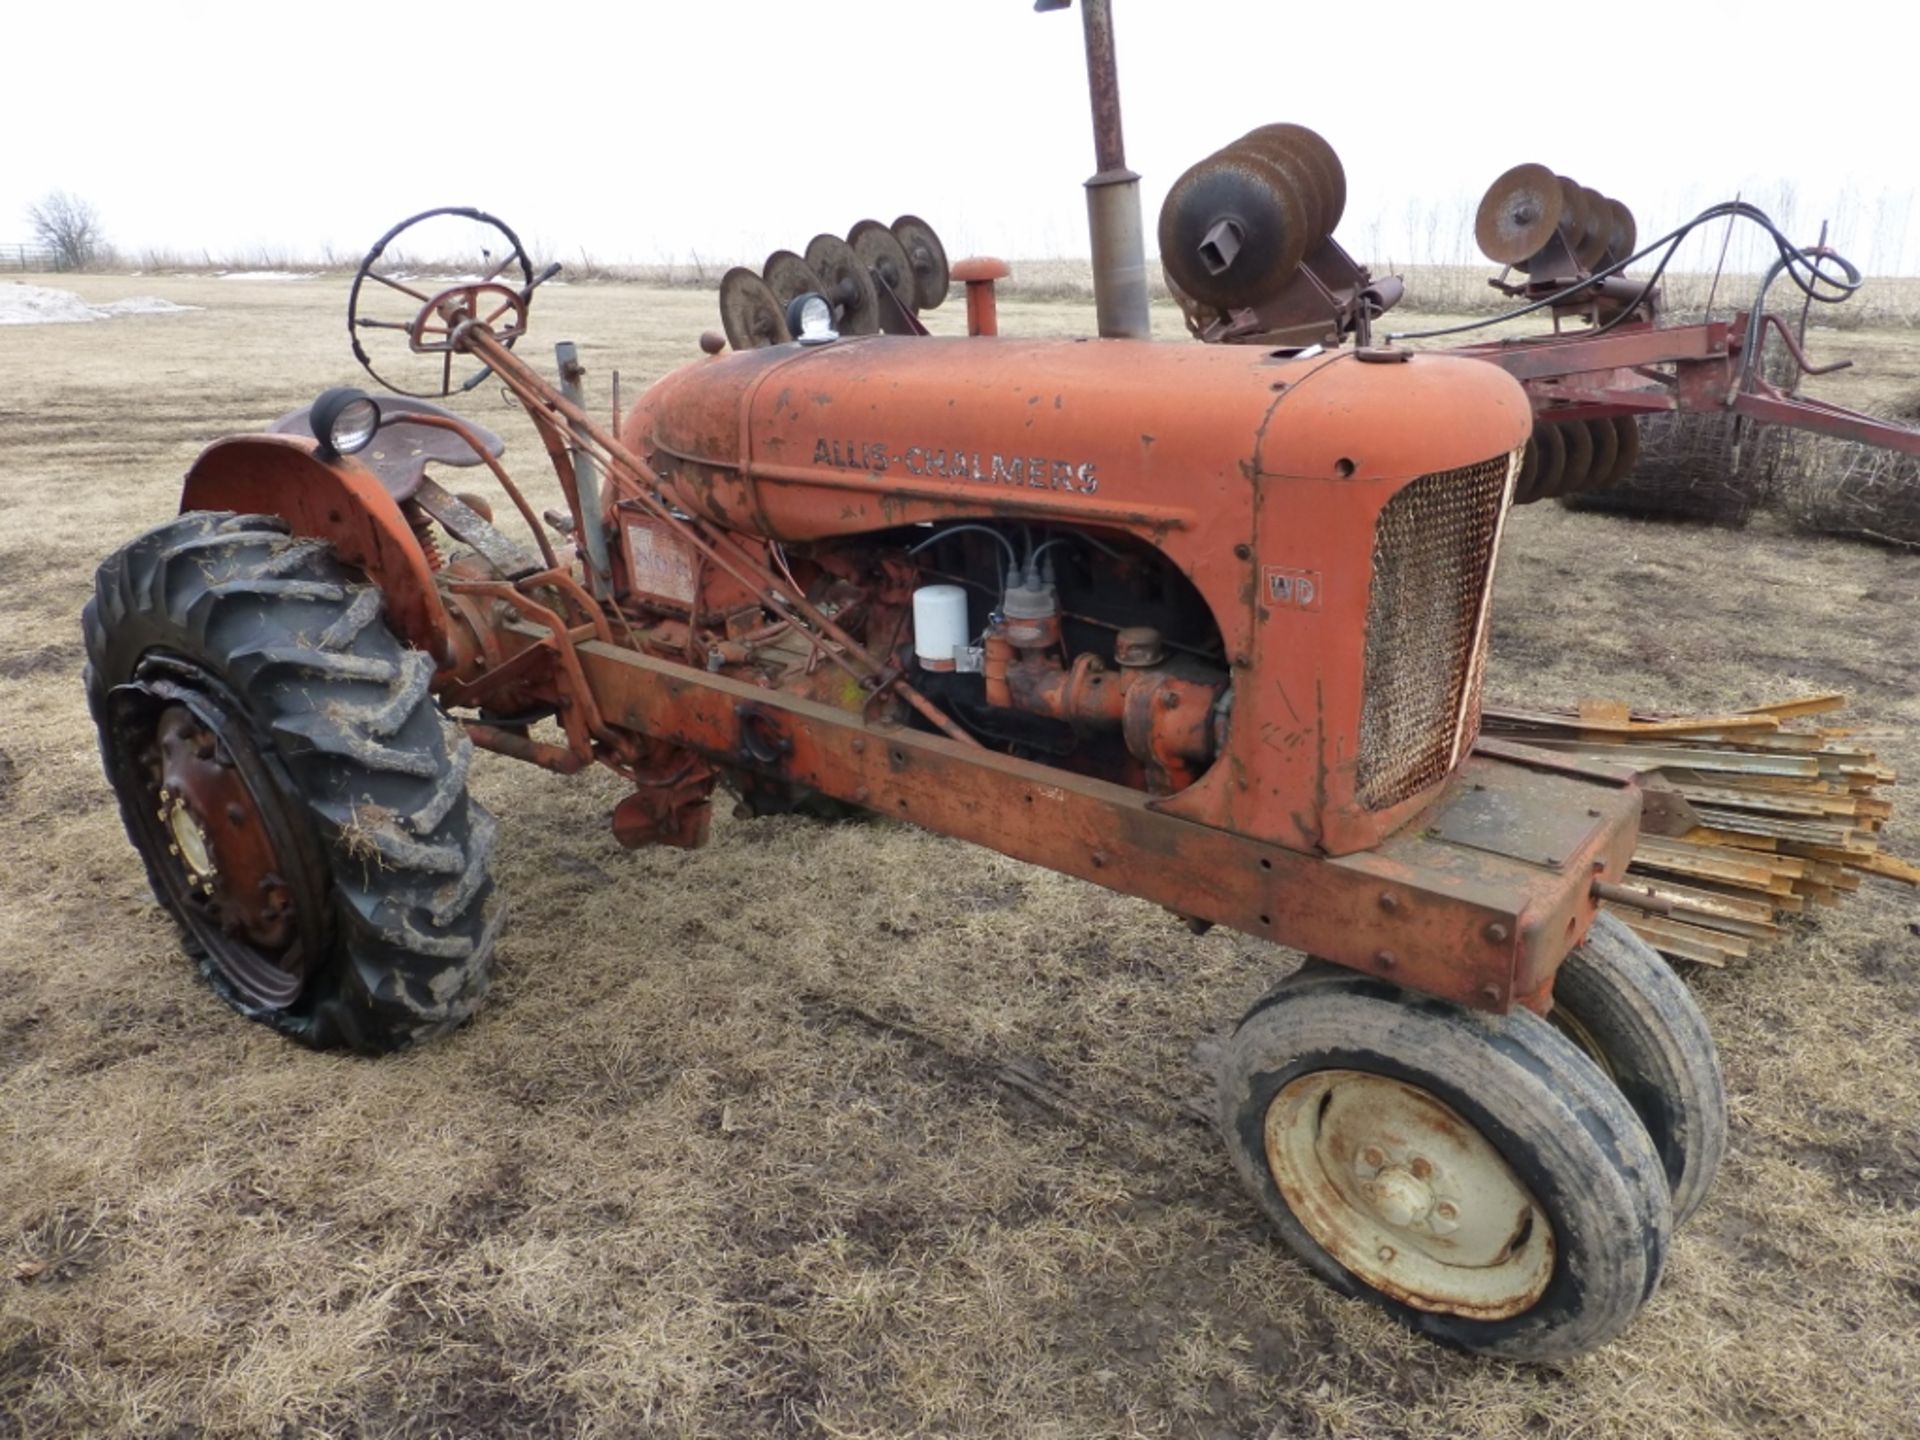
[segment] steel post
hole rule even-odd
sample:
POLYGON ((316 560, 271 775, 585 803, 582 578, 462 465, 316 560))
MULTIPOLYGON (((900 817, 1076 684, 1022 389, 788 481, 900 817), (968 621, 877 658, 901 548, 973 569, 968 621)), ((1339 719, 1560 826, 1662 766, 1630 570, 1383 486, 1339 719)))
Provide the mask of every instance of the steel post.
MULTIPOLYGON (((580 506, 580 528, 586 551, 590 589, 597 598, 605 598, 611 594, 610 564, 602 513, 597 473, 592 457, 579 442, 583 437, 582 427, 574 422, 570 427, 576 442, 570 447, 576 491, 580 506)), ((575 406, 584 410, 584 394, 581 379, 585 372, 579 362, 575 342, 561 341, 554 347, 562 394, 575 406)))

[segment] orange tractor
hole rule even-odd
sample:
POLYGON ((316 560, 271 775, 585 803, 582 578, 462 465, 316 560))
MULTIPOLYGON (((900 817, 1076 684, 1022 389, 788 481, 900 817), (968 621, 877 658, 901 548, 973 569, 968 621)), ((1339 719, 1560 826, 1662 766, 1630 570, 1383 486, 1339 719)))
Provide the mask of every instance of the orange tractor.
MULTIPOLYGON (((567 506, 539 517, 499 461, 499 439, 433 402, 334 389, 275 429, 213 443, 187 474, 178 515, 108 557, 84 617, 90 701, 130 839, 218 995, 305 1044, 382 1053, 446 1032, 471 1015, 486 991, 507 908, 488 871, 496 824, 466 789, 476 748, 568 773, 600 763, 632 784, 611 820, 622 844, 701 845, 717 787, 758 815, 838 807, 904 820, 1157 903, 1195 927, 1222 924, 1314 956, 1244 1016, 1219 1066, 1220 1129, 1240 1173, 1288 1245, 1331 1284, 1450 1344, 1517 1358, 1566 1357, 1618 1334, 1655 1288, 1674 1226, 1705 1197, 1726 1140, 1725 1102, 1711 1039, 1684 985, 1598 902, 1621 897, 1642 799, 1624 773, 1477 737, 1494 565, 1533 415, 1520 384, 1482 360, 1383 349, 1299 354, 1248 347, 997 337, 989 265, 967 267, 973 335, 840 335, 847 304, 801 292, 780 313, 790 340, 698 358, 650 388, 611 429, 587 414, 565 354, 556 386, 514 352, 540 275, 504 225, 479 274, 425 283, 388 262, 401 226, 370 253, 353 288, 354 351, 389 325, 447 395, 471 365, 513 394, 545 443, 567 506), (485 498, 442 488, 434 466, 485 466, 528 532, 500 528, 485 498)), ((905 262, 856 275, 906 316, 946 291, 945 256, 910 224, 905 262)), ((1092 203, 1097 219, 1126 210, 1116 134, 1092 203)), ((1106 290, 1102 330, 1144 329, 1145 301, 1106 290)), ((1112 39, 1099 3, 1083 6, 1099 90, 1112 39)))

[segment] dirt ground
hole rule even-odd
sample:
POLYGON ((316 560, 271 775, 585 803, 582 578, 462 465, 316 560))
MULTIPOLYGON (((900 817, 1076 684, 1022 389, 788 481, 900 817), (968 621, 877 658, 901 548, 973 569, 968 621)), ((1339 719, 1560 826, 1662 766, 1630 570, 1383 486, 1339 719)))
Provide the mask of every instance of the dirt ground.
MULTIPOLYGON (((204 310, 0 332, 0 936, 0 1436, 716 1436, 1667 1437, 1908 1435, 1920 1405, 1920 900, 1880 883, 1734 971, 1690 975, 1717 1032, 1732 1100, 1733 1147, 1714 1197, 1677 1242, 1664 1286, 1623 1340, 1564 1368, 1514 1367, 1437 1350, 1320 1287, 1276 1245, 1191 1102, 1208 1088, 1193 1054, 1296 958, 1222 931, 1198 940, 1157 909, 899 825, 720 820, 705 851, 623 853, 610 836, 611 778, 562 779, 483 756, 475 782, 502 820, 499 873, 515 904, 490 1004, 455 1037, 382 1063, 310 1055, 225 1011, 204 989, 150 898, 102 781, 80 686, 79 610, 104 552, 172 511, 180 473, 200 445, 351 380, 339 283, 95 277, 73 283, 93 301, 154 294, 204 310)), ((1499 579, 1493 690, 1514 701, 1613 696, 1653 706, 1711 707, 1836 686, 1903 772, 1920 774, 1920 558, 1758 523, 1733 533, 1537 507, 1515 514, 1499 579)), ((579 339, 601 406, 616 365, 627 393, 693 354, 710 296, 578 285, 542 294, 535 337, 579 339)), ((1910 334, 1844 336, 1886 386, 1913 388, 1920 351, 1910 334)), ((526 422, 484 390, 469 413, 507 433, 526 479, 538 474, 526 422)), ((1010 304, 1008 332, 1080 330, 1084 306, 1010 304)), ((1920 854, 1920 799, 1899 793, 1892 848, 1920 854)))

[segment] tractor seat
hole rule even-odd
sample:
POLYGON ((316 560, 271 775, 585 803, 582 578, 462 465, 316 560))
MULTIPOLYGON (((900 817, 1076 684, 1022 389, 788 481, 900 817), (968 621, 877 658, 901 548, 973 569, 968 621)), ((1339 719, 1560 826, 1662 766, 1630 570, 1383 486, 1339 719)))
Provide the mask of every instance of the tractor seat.
MULTIPOLYGON (((373 442, 355 457, 378 477, 383 487, 397 502, 409 499, 421 485, 428 462, 463 468, 481 464, 486 456, 498 457, 504 450, 504 440, 489 429, 424 399, 393 395, 375 396, 383 420, 373 442), (408 423, 404 417, 410 414, 429 414, 459 419, 485 447, 485 455, 478 454, 460 435, 434 427, 408 423)), ((308 435, 310 404, 278 418, 269 428, 270 433, 308 435)))

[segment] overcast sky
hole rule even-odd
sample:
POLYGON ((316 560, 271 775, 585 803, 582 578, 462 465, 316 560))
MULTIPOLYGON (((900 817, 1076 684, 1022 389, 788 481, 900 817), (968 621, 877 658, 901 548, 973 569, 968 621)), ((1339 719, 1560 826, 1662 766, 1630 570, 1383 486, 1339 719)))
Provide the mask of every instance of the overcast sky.
MULTIPOLYGON (((1078 13, 1034 14, 1030 0, 629 0, 625 5, 217 2, 192 5, 22 4, 0 28, 0 242, 29 238, 24 207, 55 185, 90 200, 122 249, 355 255, 397 218, 435 204, 473 204, 503 215, 547 257, 645 261, 701 255, 751 261, 869 216, 925 215, 955 251, 1050 257, 1086 254, 1083 192, 1092 154, 1078 13)), ((1541 8, 1512 3, 1314 4, 1263 0, 1114 0, 1129 163, 1143 175, 1149 236, 1163 191, 1186 165, 1258 124, 1287 119, 1319 129, 1343 157, 1351 196, 1339 236, 1362 262, 1473 258, 1460 223, 1491 179, 1516 162, 1540 161, 1632 206, 1645 239, 1736 190, 1770 207, 1791 193, 1791 228, 1807 240, 1827 216, 1847 250, 1877 273, 1920 271, 1916 6, 1707 3, 1541 8)))

